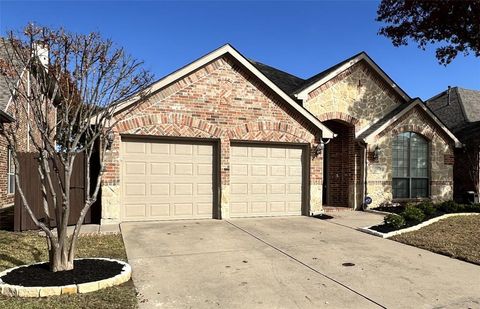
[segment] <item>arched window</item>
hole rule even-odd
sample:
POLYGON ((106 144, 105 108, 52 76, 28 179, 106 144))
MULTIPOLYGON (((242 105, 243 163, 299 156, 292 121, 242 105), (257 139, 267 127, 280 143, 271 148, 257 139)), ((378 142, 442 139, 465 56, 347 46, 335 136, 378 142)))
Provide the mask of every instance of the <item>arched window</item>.
POLYGON ((428 165, 429 167, 428 141, 420 135, 413 132, 404 132, 395 137, 392 144, 392 180, 393 198, 411 198, 428 197, 429 193, 429 178, 428 165))

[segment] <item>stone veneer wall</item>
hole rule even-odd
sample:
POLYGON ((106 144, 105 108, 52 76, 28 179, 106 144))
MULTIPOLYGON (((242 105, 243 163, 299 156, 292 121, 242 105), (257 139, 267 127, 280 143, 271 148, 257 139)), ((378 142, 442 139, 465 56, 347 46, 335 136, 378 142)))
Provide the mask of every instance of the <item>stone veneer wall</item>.
MULTIPOLYGON (((223 219, 229 217, 230 176, 229 172, 230 140, 301 143, 311 145, 319 140, 321 132, 307 123, 301 116, 285 103, 230 57, 222 57, 210 63, 152 95, 117 125, 114 143, 105 160, 106 170, 102 186, 102 223, 111 223, 121 221, 121 202, 120 153, 121 134, 129 134, 207 138, 215 138, 220 140, 221 156, 220 160, 221 170, 221 210, 223 219)), ((319 213, 322 208, 322 169, 323 161, 321 156, 315 158, 310 155, 310 213, 319 213)))
MULTIPOLYGON (((390 86, 365 62, 361 61, 338 75, 329 81, 310 92, 307 99, 304 103, 304 107, 322 121, 336 120, 354 127, 354 133, 376 122, 401 104, 406 104, 405 100, 392 90, 390 86)), ((348 167, 351 172, 348 174, 349 182, 343 185, 341 194, 347 196, 348 204, 334 206, 347 206, 356 209, 360 208, 363 202, 363 155, 364 150, 353 139, 349 152, 340 154, 339 157, 349 155, 348 167)), ((343 172, 340 170, 336 171, 330 167, 329 173, 337 174, 343 172)), ((345 134, 342 132, 337 132, 333 129, 336 134, 345 134)))
POLYGON ((400 133, 410 131, 418 133, 422 135, 429 141, 430 163, 430 196, 434 202, 448 200, 453 198, 453 145, 449 138, 438 127, 420 107, 415 107, 393 124, 378 135, 375 143, 369 145, 369 156, 367 172, 367 195, 373 198, 373 203, 369 206, 373 208, 377 207, 384 203, 392 202, 392 142, 394 137, 400 133), (378 145, 380 149, 379 157, 377 161, 373 160, 371 152, 378 145))
POLYGON ((338 75, 326 83, 309 93, 307 100, 304 103, 304 107, 322 121, 334 119, 341 119, 355 125, 356 131, 371 125, 404 102, 406 102, 386 84, 377 73, 372 70, 368 65, 361 61, 338 75))

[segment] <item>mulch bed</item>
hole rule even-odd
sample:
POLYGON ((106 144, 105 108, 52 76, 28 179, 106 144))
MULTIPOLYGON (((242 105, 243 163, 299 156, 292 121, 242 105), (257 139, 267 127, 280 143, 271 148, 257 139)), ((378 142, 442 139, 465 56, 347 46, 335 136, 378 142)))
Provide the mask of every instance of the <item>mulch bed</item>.
POLYGON ((55 272, 50 272, 48 263, 37 264, 18 268, 8 273, 0 279, 7 284, 29 287, 46 286, 60 286, 92 282, 113 277, 120 274, 124 265, 113 261, 93 259, 74 260, 74 270, 55 272))
POLYGON ((405 210, 405 207, 403 206, 381 206, 373 209, 373 210, 387 212, 397 214, 399 214, 405 210))

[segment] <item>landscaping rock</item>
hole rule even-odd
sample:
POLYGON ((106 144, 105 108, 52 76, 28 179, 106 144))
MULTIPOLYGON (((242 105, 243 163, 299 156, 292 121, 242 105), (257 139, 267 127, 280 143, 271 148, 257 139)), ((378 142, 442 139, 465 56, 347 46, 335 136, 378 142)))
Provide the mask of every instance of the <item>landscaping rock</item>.
POLYGON ((101 289, 113 286, 115 285, 114 280, 113 278, 108 278, 110 279, 106 279, 98 281, 98 283, 99 289, 101 289))
POLYGON ((39 297, 40 288, 36 287, 18 287, 17 290, 17 296, 22 297, 39 297))
POLYGON ((56 296, 61 295, 61 287, 41 287, 40 290, 39 296, 42 297, 52 296, 56 296))
POLYGON ((61 289, 61 293, 62 295, 67 294, 76 294, 77 292, 77 285, 66 285, 68 286, 63 286, 61 289))
POLYGON ((77 285, 78 289, 78 293, 86 293, 95 291, 99 289, 99 285, 98 282, 92 282, 90 283, 85 283, 79 284, 77 285))
POLYGON ((6 284, 2 285, 1 286, 1 291, 2 295, 9 296, 9 297, 13 297, 18 295, 17 290, 17 288, 13 286, 6 284))

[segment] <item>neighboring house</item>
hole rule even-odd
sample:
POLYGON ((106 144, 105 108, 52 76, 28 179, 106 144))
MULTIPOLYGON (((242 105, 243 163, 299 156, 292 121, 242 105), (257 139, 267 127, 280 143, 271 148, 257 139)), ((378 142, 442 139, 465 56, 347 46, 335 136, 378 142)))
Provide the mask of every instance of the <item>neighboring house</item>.
POLYGON ((480 91, 474 90, 470 90, 457 87, 450 88, 433 97, 426 102, 427 105, 459 139, 464 145, 464 147, 456 150, 455 156, 454 175, 454 191, 455 199, 459 201, 465 201, 467 191, 474 191, 477 195, 480 191, 480 186, 479 182, 480 176, 480 91))
MULTIPOLYGON (((17 82, 10 80, 7 82, 5 75, 0 74, 0 123, 6 123, 17 122, 17 133, 16 135, 18 143, 17 152, 30 152, 34 151, 28 131, 30 128, 27 122, 26 114, 20 110, 15 110, 12 101, 12 95, 9 86, 17 82)), ((15 169, 13 159, 11 155, 11 151, 4 136, 0 135, 0 208, 4 208, 13 205, 15 193, 15 169)), ((7 54, 7 49, 9 45, 8 41, 0 37, 0 61, 4 61, 8 63, 9 56, 7 54)), ((48 51, 39 48, 38 51, 40 59, 44 64, 48 62, 48 51)), ((30 79, 30 72, 23 68, 19 67, 22 72, 21 76, 26 79, 30 79)), ((20 61, 15 65, 19 65, 20 61)))
MULTIPOLYGON (((14 202, 15 186, 15 170, 12 156, 6 139, 2 136, 0 136, 0 208, 12 206, 14 202)), ((11 99, 11 93, 6 80, 4 76, 0 75, 0 123, 10 123, 14 121, 12 106, 10 105, 11 99)), ((21 151, 28 151, 27 134, 27 124, 20 126, 18 137, 21 142, 21 151)), ((5 46, 0 37, 0 59, 7 59, 5 46)))
POLYGON ((309 79, 302 79, 246 58, 229 45, 225 45, 154 83, 147 98, 141 101, 132 100, 124 103, 124 114, 132 104, 139 105, 116 125, 112 148, 107 154, 102 189, 102 223, 125 221, 197 218, 219 218, 265 216, 314 215, 322 212, 324 205, 360 209, 367 195, 373 200, 372 207, 397 200, 405 201, 429 198, 438 201, 453 198, 453 151, 462 144, 431 112, 420 99, 412 99, 399 87, 363 52, 309 79))

